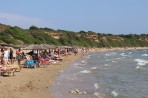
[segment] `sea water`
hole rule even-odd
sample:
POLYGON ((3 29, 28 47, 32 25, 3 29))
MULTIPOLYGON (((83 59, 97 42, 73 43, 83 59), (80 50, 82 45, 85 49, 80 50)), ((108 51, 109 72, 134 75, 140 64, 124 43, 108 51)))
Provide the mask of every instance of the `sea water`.
POLYGON ((60 76, 58 76, 54 82, 52 88, 51 86, 50 91, 54 96, 56 98, 148 98, 148 50, 125 50, 123 51, 99 52, 91 53, 90 53, 85 56, 81 59, 74 63, 68 68, 67 68, 61 72, 60 76), (85 94, 72 93, 68 92, 76 89, 83 93, 83 91, 88 92, 85 94))

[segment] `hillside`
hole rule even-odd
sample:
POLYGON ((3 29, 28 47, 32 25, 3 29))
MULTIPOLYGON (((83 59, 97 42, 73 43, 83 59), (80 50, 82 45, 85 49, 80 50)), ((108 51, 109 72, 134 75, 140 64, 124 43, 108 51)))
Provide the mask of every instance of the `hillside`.
POLYGON ((26 30, 16 26, 12 27, 13 26, 9 26, 2 24, 0 24, 0 43, 4 43, 17 45, 34 44, 43 44, 62 45, 76 46, 95 47, 109 47, 107 48, 114 47, 137 47, 139 46, 144 47, 144 46, 148 47, 148 34, 144 34, 138 35, 134 34, 124 35, 117 35, 98 33, 90 31, 87 32, 83 31, 77 32, 62 30, 56 30, 48 28, 39 28, 35 26, 31 26, 30 28, 26 30))

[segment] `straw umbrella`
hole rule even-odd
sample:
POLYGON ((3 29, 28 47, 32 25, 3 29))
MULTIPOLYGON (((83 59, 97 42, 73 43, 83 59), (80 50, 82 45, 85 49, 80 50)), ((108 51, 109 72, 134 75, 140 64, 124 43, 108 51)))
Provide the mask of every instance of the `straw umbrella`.
POLYGON ((28 45, 30 46, 25 46, 27 47, 21 49, 25 50, 44 50, 48 48, 44 47, 40 46, 42 45, 28 45))
POLYGON ((43 44, 39 46, 44 47, 48 49, 53 49, 57 47, 57 46, 45 44, 43 44))
POLYGON ((0 45, 0 49, 6 49, 6 48, 0 45))
POLYGON ((25 50, 37 50, 37 56, 38 54, 38 50, 46 50, 47 48, 40 45, 28 45, 30 46, 25 46, 27 47, 21 49, 25 50))

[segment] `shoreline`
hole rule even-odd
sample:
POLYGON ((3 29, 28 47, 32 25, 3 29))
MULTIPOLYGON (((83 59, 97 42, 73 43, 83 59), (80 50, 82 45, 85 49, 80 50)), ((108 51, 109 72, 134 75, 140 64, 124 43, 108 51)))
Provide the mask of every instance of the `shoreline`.
MULTIPOLYGON (((15 72, 15 76, 5 77, 0 77, 0 84, 1 90, 0 88, 1 95, 0 93, 0 98, 54 98, 54 96, 48 91, 50 87, 51 87, 54 80, 60 73, 64 69, 68 67, 73 62, 74 62, 82 57, 82 55, 83 54, 79 53, 75 56, 72 52, 72 54, 65 57, 61 63, 56 65, 52 64, 50 65, 46 68, 39 68, 33 69, 27 68, 23 68, 21 72, 15 72)), ((120 50, 132 50, 136 48, 126 48, 128 49, 123 48, 119 48, 103 49, 95 48, 97 49, 90 49, 90 52, 100 52, 120 50)), ((136 50, 139 49, 148 49, 148 47, 137 47, 136 50)))
POLYGON ((148 49, 148 47, 128 47, 124 48, 120 47, 115 47, 117 48, 93 48, 89 50, 92 52, 101 52, 112 51, 125 50, 141 50, 148 49))
MULTIPOLYGON (((97 96, 103 98, 111 98, 116 97, 116 94, 118 94, 118 91, 112 91, 107 93, 103 92, 102 93, 98 92, 95 92, 97 88, 98 89, 102 89, 104 90, 105 89, 101 88, 101 83, 97 81, 96 83, 96 79, 94 79, 95 81, 93 81, 92 84, 88 84, 92 82, 90 82, 93 78, 85 76, 86 75, 89 73, 92 74, 92 73, 94 74, 89 76, 91 76, 95 77, 97 75, 93 75, 96 73, 100 70, 103 69, 101 66, 105 66, 104 67, 105 70, 107 64, 104 60, 104 65, 103 65, 101 61, 101 64, 99 67, 93 63, 92 63, 93 61, 89 59, 90 60, 84 59, 79 61, 81 62, 77 62, 72 65, 73 66, 69 68, 64 71, 64 73, 58 77, 57 76, 57 80, 55 80, 55 84, 51 89, 52 94, 54 94, 56 98, 60 97, 61 98, 80 98, 83 96, 83 98, 87 97, 88 98, 92 98, 89 96, 92 96, 94 98, 93 96, 97 96), (89 89, 88 89, 86 85, 89 85, 89 88, 91 88, 93 85, 94 87, 93 89, 89 89), (82 92, 86 92, 85 94, 82 92), (84 66, 87 65, 89 66, 84 66), (100 66, 101 68, 99 69, 100 66), (83 77, 84 77, 86 78, 82 78, 83 77), (87 80, 89 81, 88 83, 87 80), (85 62, 82 62, 83 61, 85 62)), ((101 50, 100 54, 102 54, 102 55, 98 57, 102 60, 104 54, 114 53, 115 52, 117 54, 126 53, 124 54, 129 53, 130 56, 130 53, 134 54, 132 53, 136 52, 131 48, 126 50, 124 49, 117 50, 109 51, 111 50, 104 51, 102 52, 101 50), (127 51, 130 50, 132 51, 127 51)), ((86 59, 88 56, 88 58, 97 53, 98 52, 91 52, 90 54, 86 55, 86 59)), ((148 48, 137 48, 136 51, 137 53, 140 49, 140 51, 143 51, 143 49, 148 49, 148 48)), ((114 61, 111 65, 112 67, 112 64, 116 63, 116 61, 114 61)), ((125 55, 119 55, 118 56, 122 57, 125 55)), ((99 55, 95 56, 97 57, 99 55)), ((119 97, 121 97, 120 94, 119 97)), ((108 59, 107 57, 106 60, 108 59)), ((112 57, 111 60, 112 62, 112 57)), ((121 69, 122 71, 122 66, 121 69)), ((108 64, 110 64, 109 62, 108 64)), ((102 77, 102 74, 101 75, 102 77)))

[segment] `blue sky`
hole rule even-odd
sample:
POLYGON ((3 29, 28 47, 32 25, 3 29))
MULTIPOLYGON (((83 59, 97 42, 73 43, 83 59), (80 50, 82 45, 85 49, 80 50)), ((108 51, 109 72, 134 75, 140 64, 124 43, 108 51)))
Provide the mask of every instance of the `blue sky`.
POLYGON ((28 28, 32 25, 34 25, 40 27, 46 27, 54 29, 61 29, 65 30, 76 31, 76 32, 81 30, 88 31, 93 31, 98 33, 102 33, 123 34, 140 34, 144 33, 147 34, 148 32, 148 0, 1 0, 0 7, 0 23, 6 24, 14 26, 18 26, 24 28, 28 28))

